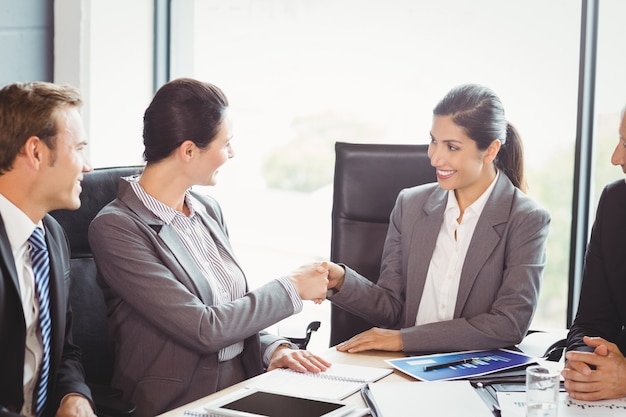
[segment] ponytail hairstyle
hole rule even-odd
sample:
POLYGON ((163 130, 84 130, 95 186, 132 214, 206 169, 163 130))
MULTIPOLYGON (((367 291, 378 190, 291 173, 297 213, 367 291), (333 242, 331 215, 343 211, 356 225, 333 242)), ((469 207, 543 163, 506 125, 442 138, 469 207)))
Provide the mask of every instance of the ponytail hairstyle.
POLYGON ((506 175, 519 190, 526 192, 526 182, 524 174, 523 147, 519 134, 513 125, 507 122, 503 106, 500 100, 493 91, 483 86, 474 84, 465 84, 456 87, 449 91, 446 95, 436 106, 433 111, 434 116, 450 116, 455 124, 464 129, 468 137, 475 141, 479 150, 486 150, 493 141, 497 139, 501 142, 501 147, 494 161, 495 167, 506 175))

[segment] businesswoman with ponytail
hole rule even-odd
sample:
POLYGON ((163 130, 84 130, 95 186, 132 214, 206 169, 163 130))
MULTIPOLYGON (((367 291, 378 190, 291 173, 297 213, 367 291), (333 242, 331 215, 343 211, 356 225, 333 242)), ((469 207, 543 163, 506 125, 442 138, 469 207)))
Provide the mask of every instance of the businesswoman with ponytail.
POLYGON ((435 106, 428 154, 437 175, 437 182, 403 190, 399 195, 391 216, 383 253, 379 281, 374 284, 347 266, 329 263, 329 300, 342 308, 363 317, 378 326, 355 336, 337 347, 340 351, 355 352, 373 349, 412 352, 441 352, 463 350, 501 348, 519 343, 528 329, 536 307, 542 275, 546 260, 545 251, 550 219, 549 214, 526 195, 522 143, 516 129, 507 122, 501 101, 490 89, 477 85, 461 85, 452 90, 435 106))

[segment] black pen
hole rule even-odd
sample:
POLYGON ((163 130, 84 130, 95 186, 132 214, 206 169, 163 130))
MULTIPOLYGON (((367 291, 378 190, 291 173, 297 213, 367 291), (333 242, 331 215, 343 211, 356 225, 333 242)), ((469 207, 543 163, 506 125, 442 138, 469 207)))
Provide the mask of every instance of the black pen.
POLYGON ((472 358, 467 358, 465 359, 448 362, 435 364, 433 365, 424 366, 423 371, 428 371, 454 366, 468 363, 473 362, 479 359, 479 358, 474 357, 472 358))
POLYGON ((380 417, 382 416, 378 409, 370 390, 369 384, 364 384, 361 389, 361 394, 363 399, 370 411, 371 417, 380 417))

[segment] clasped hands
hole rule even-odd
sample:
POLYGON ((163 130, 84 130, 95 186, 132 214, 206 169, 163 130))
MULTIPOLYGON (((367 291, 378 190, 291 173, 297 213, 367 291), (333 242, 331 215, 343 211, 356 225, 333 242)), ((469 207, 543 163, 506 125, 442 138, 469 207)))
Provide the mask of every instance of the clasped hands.
MULTIPOLYGON (((345 271, 343 267, 332 262, 322 262, 302 266, 292 273, 291 278, 302 300, 312 300, 317 304, 321 303, 326 297, 327 289, 335 289, 340 290, 343 285, 345 277, 345 271)), ((369 350, 403 351, 403 343, 400 331, 373 327, 336 346, 338 351, 353 353, 369 350)))
POLYGON ((589 401, 620 398, 626 396, 626 359, 616 345, 602 338, 585 336, 583 340, 587 346, 594 348, 593 352, 570 351, 566 353, 566 363, 562 372, 565 388, 572 399, 589 401))

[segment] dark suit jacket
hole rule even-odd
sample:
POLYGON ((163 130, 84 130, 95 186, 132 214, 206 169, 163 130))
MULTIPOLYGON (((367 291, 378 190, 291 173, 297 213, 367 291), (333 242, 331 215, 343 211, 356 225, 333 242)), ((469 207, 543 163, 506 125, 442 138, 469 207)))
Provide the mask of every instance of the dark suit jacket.
POLYGON ((546 260, 546 240, 548 235, 550 214, 514 186, 506 176, 501 173, 478 221, 463 264, 453 319, 416 326, 415 322, 431 259, 442 223, 447 200, 447 191, 433 183, 402 190, 393 210, 382 256, 381 274, 377 286, 348 267, 341 291, 329 298, 333 303, 382 327, 401 329, 404 350, 408 352, 432 352, 500 348, 513 345, 520 342, 528 329, 536 307, 542 274, 546 260))
POLYGON ((626 324, 626 252, 624 248, 626 237, 626 182, 622 179, 606 186, 601 194, 591 235, 586 254, 581 293, 577 314, 568 334, 567 346, 568 350, 590 350, 582 340, 583 336, 599 336, 618 345, 622 353, 626 354, 626 334, 623 328, 626 324))
MULTIPOLYGON (((145 207, 133 191, 129 183, 121 179, 117 198, 97 215, 89 228, 89 239, 98 269, 98 278, 107 302, 111 338, 115 346, 115 360, 113 384, 124 391, 124 396, 136 404, 136 417, 151 417, 215 392, 217 387, 219 349, 244 339, 243 363, 248 378, 263 371, 261 358, 262 344, 266 345, 280 338, 269 335, 259 335, 259 331, 295 313, 285 288, 277 281, 273 281, 232 302, 213 306, 213 291, 170 223, 166 224, 145 207)), ((219 205, 214 199, 193 193, 202 205, 196 212, 214 237, 235 259, 219 205)))
MULTIPOLYGON (((84 382, 84 376, 78 347, 72 344, 71 329, 72 315, 69 303, 70 267, 68 243, 62 228, 51 216, 45 216, 44 223, 49 254, 51 271, 50 282, 50 304, 52 325, 51 342, 51 376, 48 388, 48 403, 45 415, 54 416, 62 398, 68 393, 79 393, 92 400, 89 389, 84 382)), ((23 404, 23 375, 25 351, 25 324, 16 269, 10 244, 6 232, 4 220, 0 217, 0 406, 19 411, 23 404)))

